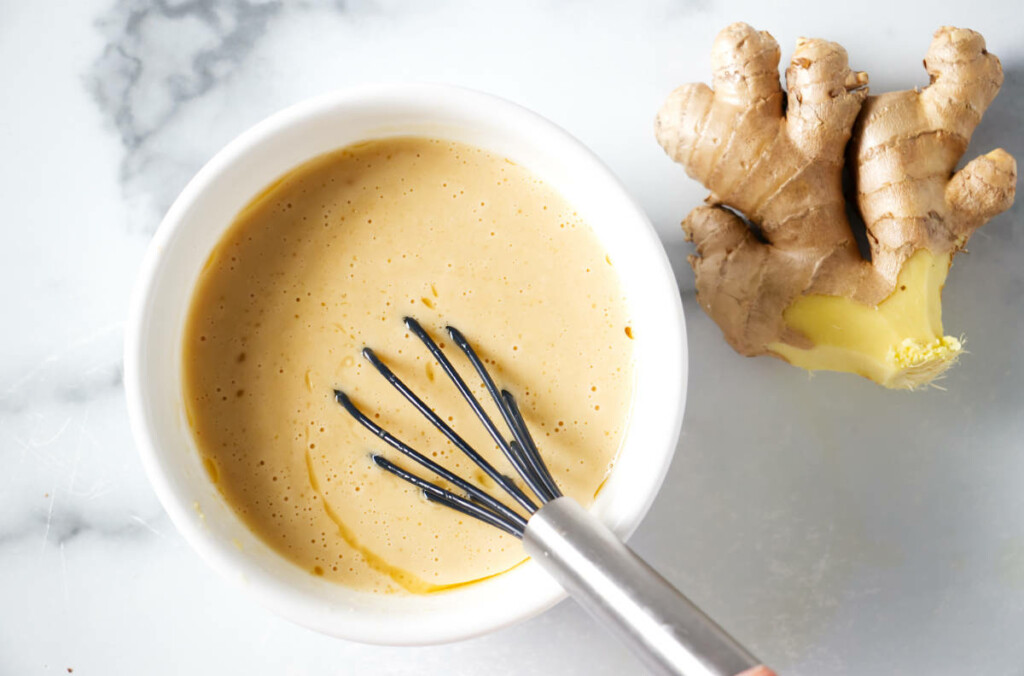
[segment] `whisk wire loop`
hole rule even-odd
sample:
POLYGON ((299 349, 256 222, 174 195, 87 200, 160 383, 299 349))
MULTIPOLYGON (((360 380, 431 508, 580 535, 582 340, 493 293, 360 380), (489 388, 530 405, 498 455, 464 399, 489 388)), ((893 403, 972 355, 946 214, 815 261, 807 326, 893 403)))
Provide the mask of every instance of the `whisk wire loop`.
MULTIPOLYGON (((538 492, 535 487, 524 460, 512 450, 491 419, 466 383, 437 344, 416 320, 411 317, 407 317, 403 320, 408 329, 421 340, 456 387, 487 431, 516 471, 523 479, 534 493, 543 500, 543 494, 538 492)), ((536 507, 529 512, 536 511, 536 507)))
POLYGON ((522 455, 538 477, 548 494, 546 500, 549 501, 563 496, 542 459, 513 396, 508 390, 502 390, 502 400, 510 414, 510 418, 514 422, 513 433, 518 441, 514 444, 521 448, 513 448, 522 455))
POLYGON ((387 381, 397 390, 436 428, 452 443, 524 508, 531 514, 538 508, 512 479, 502 474, 496 469, 446 423, 395 374, 391 370, 369 347, 363 349, 362 354, 387 381))
MULTIPOLYGON (((520 523, 525 527, 525 520, 518 514, 486 492, 422 454, 395 437, 368 418, 351 400, 344 392, 335 389, 335 398, 355 420, 386 443, 403 454, 464 491, 475 500, 514 523, 520 523)), ((384 467, 378 462, 379 466, 384 467)))
POLYGON ((401 468, 380 455, 372 455, 371 459, 381 468, 399 477, 422 490, 426 499, 439 503, 464 514, 471 516, 500 529, 518 538, 522 538, 526 522, 521 517, 514 521, 459 496, 401 468))
MULTIPOLYGON (((449 335, 473 366, 506 423, 513 438, 506 440, 439 346, 415 319, 406 316, 405 325, 425 346, 458 390, 513 467, 542 505, 562 495, 541 457, 513 395, 507 390, 499 390, 484 364, 463 334, 453 327, 447 327, 449 335)), ((427 499, 484 522, 516 537, 523 538, 527 519, 495 497, 415 450, 375 423, 358 408, 343 391, 335 389, 334 394, 337 401, 356 421, 390 446, 464 492, 465 498, 397 465, 377 453, 370 456, 377 466, 419 488, 427 499)), ((362 353, 375 369, 451 442, 531 515, 540 508, 517 486, 513 479, 502 474, 448 425, 391 370, 368 346, 362 353)))
POLYGON ((473 366, 503 418, 518 445, 506 442, 490 421, 481 419, 500 446, 508 445, 508 454, 516 457, 521 465, 535 471, 519 472, 533 491, 544 503, 555 498, 549 491, 524 451, 526 443, 519 428, 519 421, 515 420, 499 392, 497 387, 482 361, 462 333, 453 326, 447 326, 446 329, 456 346, 462 351, 473 366))

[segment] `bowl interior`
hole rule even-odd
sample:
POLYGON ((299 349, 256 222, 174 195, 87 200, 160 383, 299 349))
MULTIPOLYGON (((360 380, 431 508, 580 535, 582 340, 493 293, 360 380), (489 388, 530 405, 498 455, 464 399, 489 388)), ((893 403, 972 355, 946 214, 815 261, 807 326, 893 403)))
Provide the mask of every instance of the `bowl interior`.
POLYGON ((352 90, 305 102, 267 119, 224 148, 188 185, 162 222, 145 261, 126 338, 126 386, 133 427, 146 470, 166 510, 191 545, 221 573, 243 583, 266 604, 293 620, 323 632, 370 643, 423 644, 460 639, 488 631, 538 613, 564 597, 561 589, 532 562, 489 580, 435 596, 377 595, 356 592, 315 577, 281 557, 251 533, 224 502, 203 469, 185 418, 180 375, 183 327, 193 287, 206 258, 239 210, 260 190, 293 167, 325 152, 367 139, 399 135, 421 135, 460 141, 488 149, 523 165, 557 189, 588 222, 611 256, 628 299, 636 343, 636 385, 631 417, 617 463, 592 510, 623 537, 633 532, 652 502, 674 452, 683 411, 686 381, 685 325, 677 286, 664 252, 646 216, 602 163, 568 134, 542 118, 506 101, 466 90, 428 85, 406 85, 352 90))

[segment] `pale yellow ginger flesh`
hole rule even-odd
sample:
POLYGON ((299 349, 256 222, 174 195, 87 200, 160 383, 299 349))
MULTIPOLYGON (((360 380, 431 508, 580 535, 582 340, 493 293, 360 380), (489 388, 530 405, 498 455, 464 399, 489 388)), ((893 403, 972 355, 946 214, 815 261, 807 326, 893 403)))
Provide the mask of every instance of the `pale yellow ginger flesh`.
POLYGON ((707 205, 693 210, 682 224, 698 255, 689 257, 696 276, 697 299, 735 349, 743 355, 774 355, 806 369, 855 372, 888 387, 913 389, 931 382, 955 362, 962 351, 961 340, 942 334, 941 292, 953 255, 963 248, 974 230, 1013 204, 1016 179, 1015 159, 999 148, 954 171, 974 129, 1003 82, 999 60, 987 51, 982 36, 970 30, 944 27, 936 32, 924 62, 932 83, 925 88, 867 97, 867 75, 850 70, 843 47, 819 39, 800 39, 786 73, 787 93, 783 93, 777 74, 780 53, 775 39, 744 24, 733 24, 718 34, 712 52, 713 89, 699 83, 678 88, 666 101, 656 119, 656 136, 668 154, 711 191, 707 205), (862 258, 846 216, 841 174, 847 161, 857 189, 857 206, 865 223, 871 260, 862 258))
POLYGON ((897 286, 890 296, 873 308, 845 297, 818 295, 803 295, 784 311, 784 323, 809 339, 813 347, 803 349, 780 341, 769 344, 768 348, 794 365, 810 370, 849 371, 866 377, 889 388, 909 388, 933 379, 955 362, 962 350, 961 340, 943 334, 941 316, 941 291, 949 266, 949 257, 936 257, 926 250, 920 250, 905 263, 897 279, 897 286))

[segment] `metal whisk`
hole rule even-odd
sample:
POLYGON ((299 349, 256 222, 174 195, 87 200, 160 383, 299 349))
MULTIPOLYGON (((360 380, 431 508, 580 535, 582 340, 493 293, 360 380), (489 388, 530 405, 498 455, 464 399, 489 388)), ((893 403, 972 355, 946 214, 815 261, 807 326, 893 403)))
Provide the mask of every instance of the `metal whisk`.
POLYGON ((335 397, 348 413, 385 443, 463 492, 459 495, 397 465, 377 453, 371 456, 376 465, 421 489, 427 499, 480 520, 522 540, 525 551, 552 575, 585 609, 613 631, 656 673, 696 676, 768 676, 772 673, 727 633, 624 544, 615 534, 570 497, 563 496, 546 466, 510 391, 500 390, 465 336, 451 325, 446 328, 452 340, 471 362, 513 437, 507 440, 435 341, 415 319, 406 316, 404 325, 424 344, 464 398, 534 497, 521 490, 514 480, 498 471, 435 413, 367 347, 361 353, 431 424, 483 471, 529 516, 525 517, 499 499, 428 458, 380 427, 354 405, 345 393, 335 389, 335 397))

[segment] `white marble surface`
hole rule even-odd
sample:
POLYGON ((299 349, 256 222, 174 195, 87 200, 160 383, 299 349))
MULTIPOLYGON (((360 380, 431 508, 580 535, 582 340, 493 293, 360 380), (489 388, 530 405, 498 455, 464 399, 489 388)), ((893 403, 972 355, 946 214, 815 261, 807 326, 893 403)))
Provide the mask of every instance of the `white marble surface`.
POLYGON ((953 269, 945 296, 947 328, 968 333, 970 353, 938 390, 915 394, 887 392, 854 377, 805 375, 773 360, 745 360, 733 354, 695 304, 678 221, 704 194, 664 157, 651 136, 651 118, 663 96, 677 83, 708 79, 708 48, 717 29, 738 18, 774 33, 787 55, 798 34, 827 37, 846 44, 855 67, 869 71, 876 91, 926 83, 920 63, 932 31, 944 22, 979 28, 1005 65, 1006 85, 975 137, 971 153, 1001 144, 1024 161, 1024 22, 1017 2, 931 2, 925 10, 891 2, 824 3, 717 2, 418 2, 397 0, 285 3, 238 0, 84 0, 69 3, 0 1, 0 180, 4 197, 0 265, 0 674, 361 673, 636 674, 634 661, 569 602, 526 624, 481 639, 449 646, 409 649, 361 646, 317 635, 271 615, 208 570, 174 532, 144 478, 129 434, 121 385, 121 335, 127 299, 142 252, 164 209, 195 170, 224 143, 262 117, 298 99, 358 82, 416 79, 464 84, 512 98, 557 121, 597 151, 647 208, 675 262, 688 313, 692 356, 690 398, 681 446, 667 483, 633 544, 727 627, 784 674, 1024 674, 1024 228, 1021 205, 987 225, 953 269))

